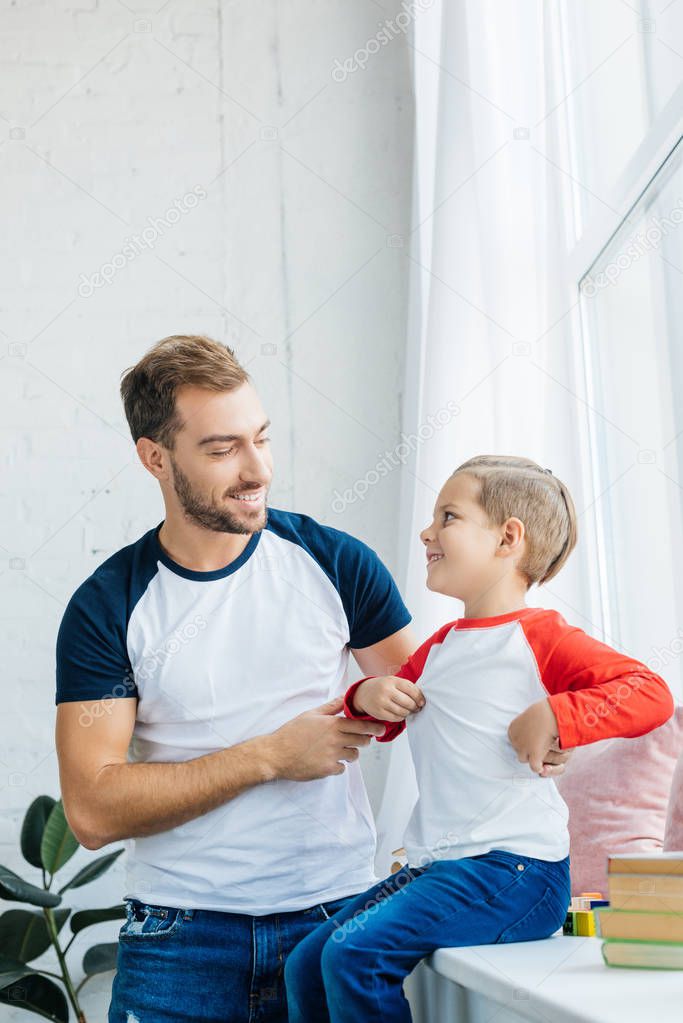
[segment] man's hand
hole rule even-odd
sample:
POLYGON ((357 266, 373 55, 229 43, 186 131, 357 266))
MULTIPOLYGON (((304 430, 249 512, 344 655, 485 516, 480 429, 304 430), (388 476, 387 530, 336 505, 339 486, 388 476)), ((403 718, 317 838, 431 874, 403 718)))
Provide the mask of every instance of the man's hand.
POLYGON ((366 680, 353 693, 353 705, 358 712, 389 722, 399 722, 421 709, 425 704, 425 698, 419 687, 414 683, 395 676, 385 676, 366 680))
POLYGON ((268 736, 262 736, 269 780, 281 779, 305 781, 343 773, 346 765, 339 761, 354 762, 359 758, 359 748, 369 744, 372 736, 382 735, 385 731, 383 724, 349 719, 338 715, 343 707, 343 697, 338 697, 317 708, 300 714, 268 736))
POLYGON ((520 762, 528 762, 532 770, 543 778, 560 775, 564 772, 564 766, 571 754, 572 750, 559 750, 559 731, 555 715, 548 700, 543 699, 531 705, 511 722, 508 728, 508 736, 520 762))

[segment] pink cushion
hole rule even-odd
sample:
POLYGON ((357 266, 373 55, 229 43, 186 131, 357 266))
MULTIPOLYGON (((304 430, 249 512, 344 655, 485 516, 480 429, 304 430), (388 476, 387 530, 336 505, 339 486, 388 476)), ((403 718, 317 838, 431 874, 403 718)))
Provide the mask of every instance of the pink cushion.
POLYGON ((664 851, 683 851, 683 753, 681 753, 675 768, 670 793, 664 840, 664 851))
MULTIPOLYGON (((586 891, 607 892, 606 856, 610 853, 655 852, 663 849, 668 802, 676 763, 683 750, 683 707, 678 707, 669 721, 646 735, 631 739, 618 738, 602 741, 576 749, 564 774, 557 779, 558 788, 569 808, 571 882, 573 895, 586 891)), ((683 837, 680 812, 678 837, 683 837)), ((683 794, 683 768, 680 789, 683 794)))

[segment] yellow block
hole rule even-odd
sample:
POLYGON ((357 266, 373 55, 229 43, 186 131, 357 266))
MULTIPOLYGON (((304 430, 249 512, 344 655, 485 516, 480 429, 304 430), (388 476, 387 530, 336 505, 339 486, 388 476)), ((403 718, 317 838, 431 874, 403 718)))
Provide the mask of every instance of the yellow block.
POLYGON ((591 911, 578 911, 574 913, 575 919, 575 934, 579 936, 596 936, 595 914, 591 911))

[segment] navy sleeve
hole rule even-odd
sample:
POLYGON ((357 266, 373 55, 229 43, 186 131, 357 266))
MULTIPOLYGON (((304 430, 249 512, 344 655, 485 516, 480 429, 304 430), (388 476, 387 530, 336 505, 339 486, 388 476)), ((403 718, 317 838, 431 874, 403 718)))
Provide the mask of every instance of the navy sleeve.
POLYGON ((58 632, 56 652, 56 696, 55 703, 139 696, 125 645, 127 627, 125 609, 119 606, 106 584, 106 580, 91 576, 76 590, 67 607, 58 632))
POLYGON ((370 646, 390 636, 411 622, 412 618, 389 571, 374 550, 356 538, 349 536, 341 551, 340 575, 340 592, 348 620, 350 634, 349 647, 356 649, 370 646))
POLYGON ((355 650, 370 646, 392 635, 408 624, 412 620, 392 576, 375 551, 352 534, 319 523, 310 516, 269 508, 268 529, 306 549, 334 585, 341 599, 349 628, 349 646, 355 650))

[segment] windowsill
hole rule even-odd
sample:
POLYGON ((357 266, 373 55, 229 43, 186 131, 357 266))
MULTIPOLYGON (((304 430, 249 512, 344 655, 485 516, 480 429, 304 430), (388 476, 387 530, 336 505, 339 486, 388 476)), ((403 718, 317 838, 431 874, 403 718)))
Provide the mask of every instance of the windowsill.
POLYGON ((559 934, 541 941, 439 949, 426 963, 439 975, 506 1007, 523 1019, 535 1020, 544 1019, 559 1023, 640 1023, 647 1019, 656 1019, 658 1023, 680 1023, 683 1006, 683 971, 615 968, 605 966, 600 953, 601 939, 563 936, 559 934))

